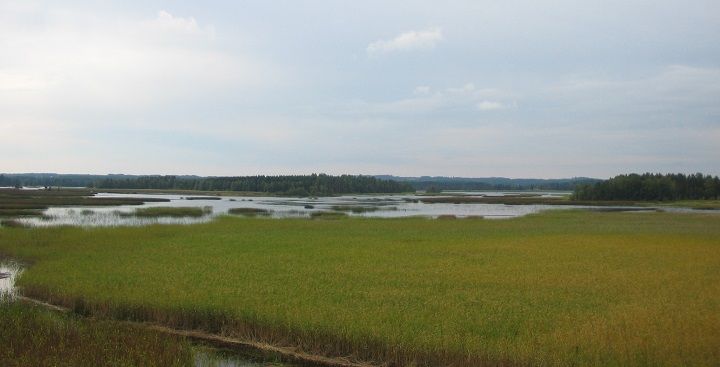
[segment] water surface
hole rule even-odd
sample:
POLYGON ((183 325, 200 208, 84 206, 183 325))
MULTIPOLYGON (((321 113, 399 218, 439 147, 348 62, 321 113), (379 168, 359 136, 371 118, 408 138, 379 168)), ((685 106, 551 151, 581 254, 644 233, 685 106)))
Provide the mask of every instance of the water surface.
MULTIPOLYGON (((308 217, 315 212, 331 211, 340 208, 348 215, 353 216, 392 218, 416 216, 435 218, 440 216, 477 217, 492 219, 510 218, 532 214, 547 210, 585 209, 609 211, 637 210, 646 211, 699 212, 689 208, 644 208, 620 206, 601 206, 541 205, 517 205, 474 203, 425 203, 421 201, 425 196, 413 195, 348 195, 332 197, 304 198, 184 195, 170 194, 133 194, 99 193, 95 197, 104 198, 167 198, 170 202, 149 202, 138 206, 86 207, 55 207, 47 209, 42 217, 30 217, 17 219, 22 223, 36 227, 65 225, 84 226, 139 226, 153 224, 188 224, 208 222, 217 216, 227 214, 231 208, 249 208, 267 210, 272 218, 308 217), (126 215, 140 208, 149 207, 206 207, 211 209, 211 214, 200 217, 189 217, 175 218, 169 217, 147 218, 126 215)), ((515 192, 491 191, 469 192, 452 192, 452 194, 472 197, 530 195, 544 197, 555 197, 570 194, 566 192, 515 192)))

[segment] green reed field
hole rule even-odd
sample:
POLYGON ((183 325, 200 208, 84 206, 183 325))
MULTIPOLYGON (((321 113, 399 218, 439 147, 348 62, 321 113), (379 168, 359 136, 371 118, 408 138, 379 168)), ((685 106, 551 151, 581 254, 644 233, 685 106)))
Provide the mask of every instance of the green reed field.
POLYGON ((16 366, 130 366, 192 366, 192 350, 188 343, 178 338, 110 321, 99 321, 80 319, 17 303, 0 302, 0 365, 7 367, 16 366))
POLYGON ((551 212, 509 220, 361 219, 320 220, 225 217, 211 223, 188 226, 155 226, 135 228, 0 228, 0 251, 32 263, 19 280, 24 294, 71 307, 78 313, 111 318, 153 321, 182 328, 197 328, 282 345, 293 345, 310 352, 401 365, 491 365, 718 366, 720 351, 720 216, 711 214, 551 212))

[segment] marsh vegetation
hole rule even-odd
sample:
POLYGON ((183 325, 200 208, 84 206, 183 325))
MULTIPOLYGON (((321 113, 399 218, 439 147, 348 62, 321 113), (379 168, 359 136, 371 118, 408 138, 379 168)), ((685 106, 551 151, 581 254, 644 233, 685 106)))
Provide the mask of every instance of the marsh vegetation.
POLYGON ((130 213, 122 213, 122 215, 134 216, 143 218, 154 217, 169 217, 173 218, 184 217, 194 217, 196 218, 208 215, 212 213, 212 207, 148 207, 146 208, 139 208, 130 213))
POLYGON ((236 208, 231 208, 228 210, 228 214, 236 215, 251 216, 269 216, 273 212, 267 209, 247 207, 238 207, 236 208))
POLYGON ((720 216, 708 214, 610 213, 555 211, 506 221, 350 218, 338 221, 318 221, 299 219, 266 220, 225 217, 204 225, 84 230, 70 227, 39 229, 0 228, 0 251, 34 262, 19 281, 24 293, 98 318, 152 321, 179 328, 196 329, 279 345, 293 345, 303 351, 399 365, 516 365, 711 365, 720 359, 720 325, 716 315, 720 297, 720 216))
POLYGON ((0 365, 5 366, 150 366, 192 366, 193 360, 190 345, 182 339, 111 321, 99 321, 83 319, 69 315, 63 315, 18 302, 0 302, 0 365))
POLYGON ((0 215, 32 215, 41 213, 41 210, 57 206, 107 206, 130 205, 141 205, 147 202, 166 202, 170 200, 160 198, 146 198, 124 197, 109 198, 105 197, 94 197, 95 193, 89 190, 81 189, 45 190, 40 189, 34 190, 12 189, 0 189, 0 215))

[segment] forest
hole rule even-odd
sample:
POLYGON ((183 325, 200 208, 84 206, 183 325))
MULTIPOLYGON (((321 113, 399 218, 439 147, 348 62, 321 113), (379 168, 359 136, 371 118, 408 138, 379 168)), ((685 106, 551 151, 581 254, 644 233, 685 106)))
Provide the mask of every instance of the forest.
POLYGON ((683 174, 658 174, 646 173, 644 174, 629 174, 619 175, 604 181, 593 184, 578 185, 574 191, 573 198, 577 200, 634 200, 657 201, 684 200, 718 199, 720 195, 720 180, 719 176, 704 175, 700 173, 687 175, 683 174))
POLYGON ((571 191, 579 184, 590 184, 601 181, 599 179, 584 177, 549 179, 507 178, 503 177, 481 177, 477 178, 463 177, 430 176, 412 177, 405 177, 388 175, 377 176, 375 177, 409 183, 417 190, 426 190, 430 192, 435 192, 447 190, 472 191, 483 190, 548 190, 571 191))
POLYGON ((193 178, 173 176, 144 176, 129 178, 107 178, 94 182, 92 187, 100 189, 169 189, 219 191, 258 192, 296 196, 304 196, 327 195, 357 193, 391 193, 414 192, 414 188, 411 185, 390 180, 382 180, 371 176, 353 175, 345 175, 335 176, 323 174, 306 175, 268 176, 214 177, 193 178))

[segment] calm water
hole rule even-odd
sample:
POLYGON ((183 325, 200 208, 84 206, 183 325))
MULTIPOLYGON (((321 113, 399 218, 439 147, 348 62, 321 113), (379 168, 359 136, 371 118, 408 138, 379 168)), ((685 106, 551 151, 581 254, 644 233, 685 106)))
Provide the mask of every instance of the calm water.
MULTIPOLYGON (((207 196, 198 200, 198 196, 159 194, 146 195, 140 194, 122 194, 100 193, 96 197, 106 197, 167 198, 170 202, 152 202, 137 206, 85 207, 56 207, 45 210, 43 217, 31 217, 18 219, 23 223, 33 226, 75 225, 80 226, 138 226, 152 224, 189 224, 207 222, 219 215, 227 214, 230 208, 252 208, 268 210, 274 218, 297 217, 308 217, 312 212, 329 211, 336 206, 360 209, 356 212, 344 211, 351 216, 379 217, 390 218, 415 216, 436 217, 443 215, 453 215, 459 217, 480 216, 491 219, 511 218, 540 212, 546 210, 582 209, 605 210, 638 210, 638 208, 624 207, 558 206, 550 205, 516 205, 465 203, 461 204, 443 203, 424 203, 419 200, 423 197, 415 195, 360 195, 312 198, 207 196), (197 218, 186 217, 182 218, 161 217, 157 218, 141 218, 119 214, 124 213, 132 213, 135 209, 144 207, 208 207, 212 209, 212 214, 197 218)), ((457 194, 476 196, 501 196, 518 195, 518 192, 453 192, 457 194)), ((561 196, 567 194, 562 192, 531 192, 544 197, 561 196)), ((661 210, 687 212, 693 209, 677 208, 665 208, 661 210)), ((640 210, 654 211, 654 207, 640 210)))
MULTIPOLYGON (((345 211, 350 216, 384 217, 388 218, 416 216, 436 217, 442 215, 454 215, 458 217, 481 216, 488 218, 509 218, 535 213, 543 210, 569 208, 544 205, 463 204, 440 203, 430 204, 419 202, 420 197, 415 195, 361 195, 313 198, 257 197, 238 197, 224 196, 219 199, 190 199, 198 196, 158 194, 148 195, 99 193, 96 197, 112 197, 167 198, 170 202, 152 202, 137 206, 87 207, 55 207, 46 210, 42 218, 21 218, 20 221, 33 226, 77 225, 82 226, 132 226, 154 224, 187 224, 207 222, 219 215, 227 214, 230 208, 256 208, 270 211, 272 217, 280 218, 289 217, 307 217, 314 212, 333 210, 334 205, 360 209, 370 209, 363 212, 345 211), (141 207, 208 207, 212 209, 212 214, 198 218, 142 218, 123 216, 118 213, 130 213, 141 207)), ((487 196, 503 196, 504 192, 482 192, 487 196)), ((545 195, 561 195, 564 193, 541 193, 545 195)))

